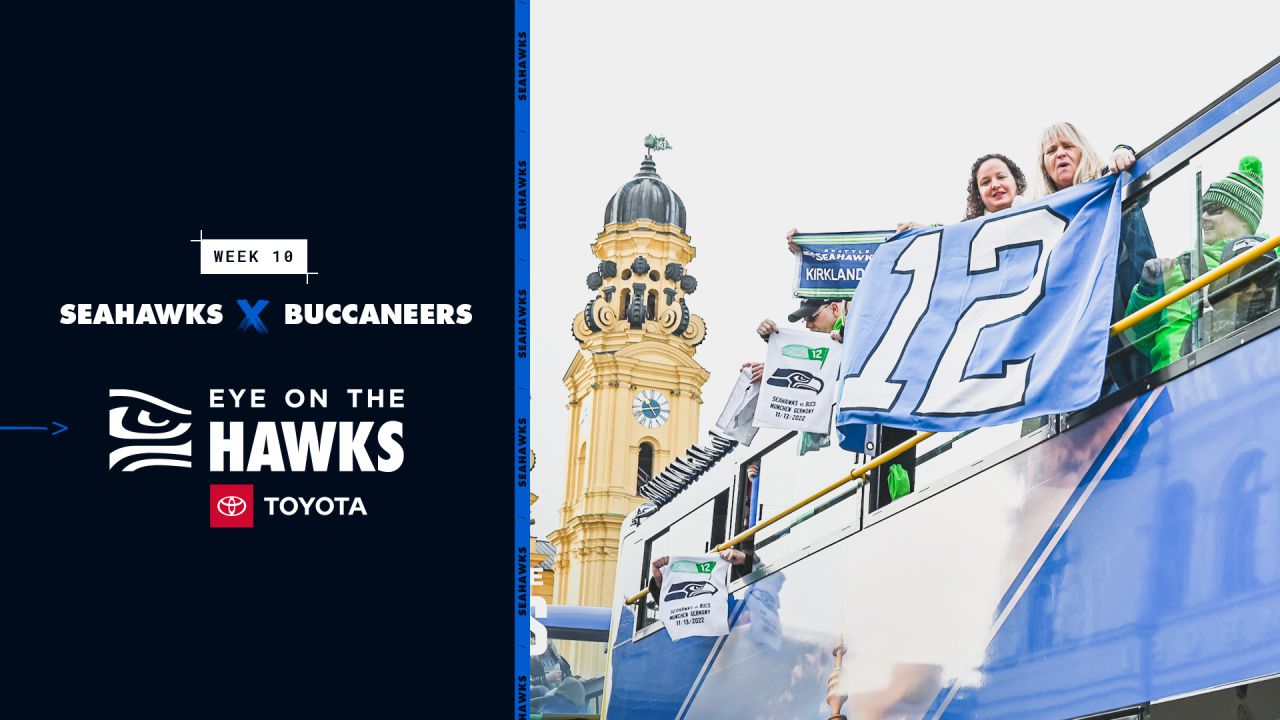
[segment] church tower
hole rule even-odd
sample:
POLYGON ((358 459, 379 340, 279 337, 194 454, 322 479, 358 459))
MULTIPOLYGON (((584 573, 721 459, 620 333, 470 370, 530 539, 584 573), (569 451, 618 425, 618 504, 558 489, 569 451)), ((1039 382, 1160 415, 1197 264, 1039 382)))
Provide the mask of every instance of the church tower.
POLYGON ((610 606, 621 526, 626 514, 645 501, 638 493, 638 486, 697 441, 702 387, 710 374, 694 360, 695 348, 705 339, 705 321, 689 311, 685 298, 697 290, 697 281, 687 270, 696 253, 686 229, 686 211, 683 201, 658 175, 651 149, 666 149, 665 140, 649 136, 639 172, 613 195, 604 212, 604 226, 591 247, 599 265, 585 278, 592 295, 573 322, 572 331, 580 346, 563 379, 569 395, 569 438, 565 496, 560 512, 560 528, 549 536, 557 548, 555 604, 610 606))

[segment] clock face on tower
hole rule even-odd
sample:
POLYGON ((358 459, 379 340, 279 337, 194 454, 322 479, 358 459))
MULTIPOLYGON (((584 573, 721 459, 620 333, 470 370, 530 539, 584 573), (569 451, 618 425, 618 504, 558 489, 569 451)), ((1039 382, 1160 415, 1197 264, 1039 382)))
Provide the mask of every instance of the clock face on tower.
POLYGON ((633 415, 638 423, 647 428, 654 429, 663 426, 670 416, 670 406, 668 400, 661 392, 654 390, 641 390, 634 398, 632 408, 633 415))

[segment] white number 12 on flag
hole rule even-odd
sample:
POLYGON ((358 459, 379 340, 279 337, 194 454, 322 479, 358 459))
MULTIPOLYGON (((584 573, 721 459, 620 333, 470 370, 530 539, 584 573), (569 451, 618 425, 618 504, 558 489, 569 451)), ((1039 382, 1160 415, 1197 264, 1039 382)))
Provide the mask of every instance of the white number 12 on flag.
MULTIPOLYGON (((987 375, 964 375, 983 329, 1022 318, 1045 296, 1045 272, 1051 254, 1066 229, 1067 221, 1044 207, 986 222, 974 235, 969 246, 968 275, 1000 272, 999 252, 1022 247, 1038 247, 1034 273, 1027 286, 1019 292, 975 299, 960 315, 913 413, 919 415, 952 416, 981 414, 1016 407, 1024 402, 1034 356, 1003 359, 1001 372, 987 375)), ((893 316, 861 368, 844 380, 840 407, 888 412, 900 395, 905 383, 891 379, 900 365, 905 350, 928 309, 937 278, 943 230, 912 237, 909 246, 900 253, 892 273, 912 275, 910 284, 893 316)))

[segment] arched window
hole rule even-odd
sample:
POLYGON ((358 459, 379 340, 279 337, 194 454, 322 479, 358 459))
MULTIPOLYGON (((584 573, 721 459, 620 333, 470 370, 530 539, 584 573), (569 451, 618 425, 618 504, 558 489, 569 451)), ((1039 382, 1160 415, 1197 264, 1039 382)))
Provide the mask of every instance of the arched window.
POLYGON ((657 301, 658 294, 656 290, 649 291, 647 296, 646 319, 653 320, 656 318, 657 301))
POLYGON ((654 448, 652 444, 645 442, 639 446, 637 473, 636 495, 640 494, 639 490, 642 485, 649 480, 652 475, 653 470, 654 448))
POLYGON ((628 289, 623 289, 620 294, 620 310, 619 315, 625 319, 627 315, 627 310, 630 305, 631 299, 631 291, 628 289))

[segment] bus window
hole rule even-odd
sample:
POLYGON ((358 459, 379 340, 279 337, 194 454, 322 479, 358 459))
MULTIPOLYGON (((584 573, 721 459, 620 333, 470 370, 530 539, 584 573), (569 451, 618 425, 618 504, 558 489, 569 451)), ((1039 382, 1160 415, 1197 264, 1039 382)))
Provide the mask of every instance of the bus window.
POLYGON ((1171 700, 1152 702, 1148 716, 1149 720, 1199 720, 1205 718, 1253 718, 1276 717, 1275 713, 1280 712, 1280 676, 1272 676, 1228 687, 1216 689, 1171 700))
POLYGON ((637 466, 636 494, 640 495, 640 488, 651 479, 653 474, 654 446, 648 442, 644 442, 640 444, 638 455, 637 466))
MULTIPOLYGON (((735 510, 735 524, 739 531, 769 518, 835 481, 866 460, 866 456, 844 450, 835 445, 797 455, 797 443, 803 439, 795 433, 766 430, 759 432, 756 443, 764 447, 755 455, 739 460, 739 502, 735 510), (754 488, 747 478, 747 466, 757 463, 761 471, 754 488)), ((859 525, 861 516, 861 491, 850 485, 789 514, 763 530, 749 542, 738 545, 741 550, 759 550, 770 547, 767 557, 774 561, 831 533, 859 525)))
MULTIPOLYGON (((647 586, 650 565, 653 560, 663 556, 678 555, 693 555, 706 553, 725 540, 728 515, 728 491, 726 490, 677 521, 647 542, 644 557, 645 574, 643 587, 647 586)), ((636 630, 641 629, 653 623, 657 618, 651 598, 646 598, 638 609, 636 630)))

